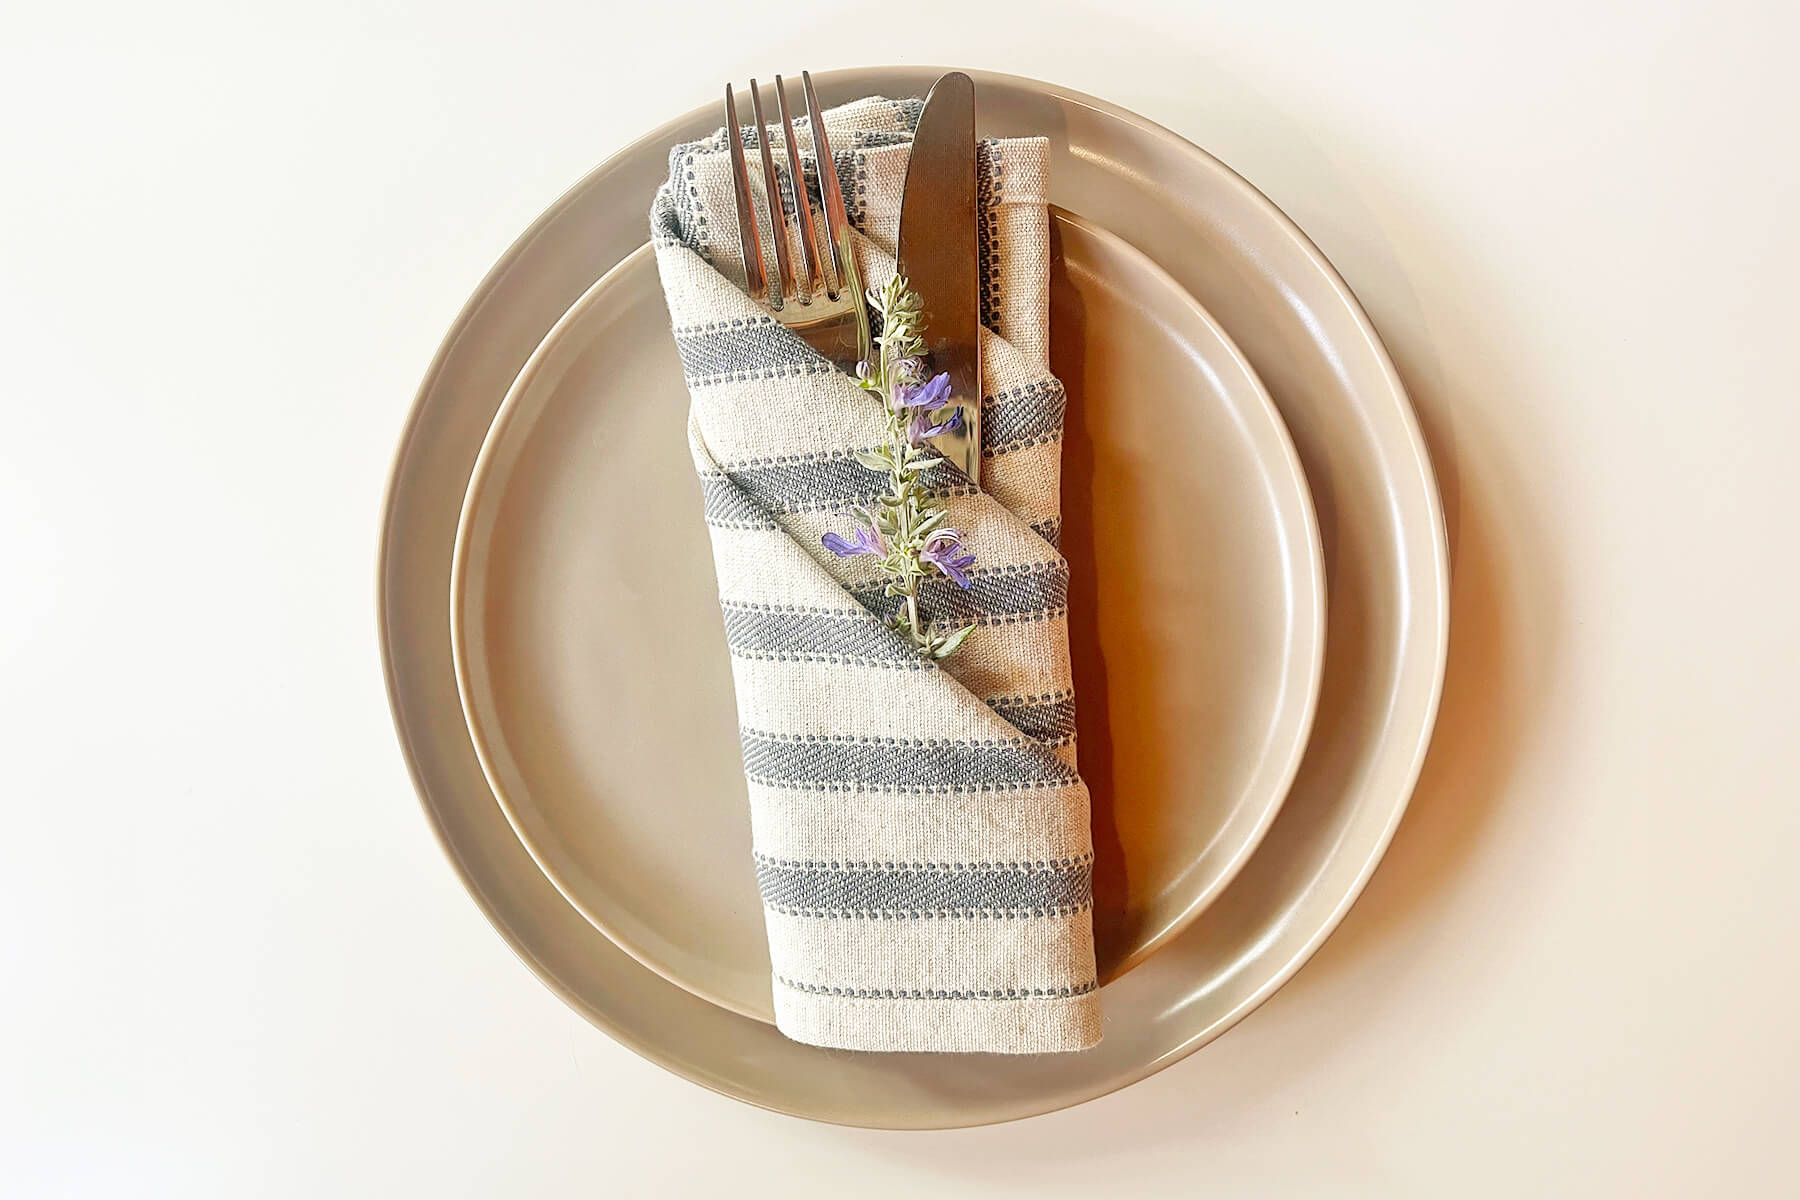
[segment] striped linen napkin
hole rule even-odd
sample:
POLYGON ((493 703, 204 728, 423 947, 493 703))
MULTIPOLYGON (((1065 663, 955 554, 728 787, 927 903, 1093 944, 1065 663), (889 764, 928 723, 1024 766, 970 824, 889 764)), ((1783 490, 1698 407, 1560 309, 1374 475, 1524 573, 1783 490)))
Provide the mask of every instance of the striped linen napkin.
MULTIPOLYGON (((797 1041, 854 1050, 1034 1053, 1087 1049, 1102 1035, 1091 924, 1093 859, 1087 790, 1075 771, 1074 704, 1067 636, 1068 567, 1058 550, 1063 389, 1048 368, 1047 144, 1042 138, 983 142, 980 154, 984 470, 979 491, 951 466, 934 467, 934 485, 978 561, 969 591, 936 579, 922 589, 926 617, 980 627, 942 664, 924 661, 880 619, 893 606, 870 559, 835 557, 820 544, 825 532, 850 532, 849 508, 884 491, 885 476, 859 465, 854 453, 884 442, 880 400, 863 392, 745 296, 725 131, 677 148, 652 212, 653 243, 692 402, 688 435, 703 489, 736 685, 759 889, 765 909, 778 1028, 797 1041)), ((892 274, 905 166, 921 102, 867 98, 825 115, 865 282, 878 285, 892 274)), ((810 137, 798 133, 812 173, 810 137)))

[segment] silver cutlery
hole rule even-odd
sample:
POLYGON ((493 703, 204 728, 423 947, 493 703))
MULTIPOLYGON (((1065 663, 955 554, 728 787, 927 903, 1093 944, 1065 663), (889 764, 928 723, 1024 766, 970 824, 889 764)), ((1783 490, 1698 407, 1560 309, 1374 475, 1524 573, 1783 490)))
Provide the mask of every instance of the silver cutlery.
POLYGON ((968 75, 955 71, 941 76, 930 90, 914 134, 903 193, 898 240, 899 269, 922 300, 930 371, 950 374, 952 389, 946 405, 962 407, 962 426, 933 439, 938 451, 978 483, 982 466, 979 267, 974 83, 968 75))
POLYGON ((852 251, 851 234, 829 139, 809 72, 801 74, 819 183, 820 207, 825 220, 830 271, 821 260, 795 128, 781 75, 775 75, 775 88, 792 188, 793 214, 779 182, 757 81, 749 81, 755 143, 759 153, 775 261, 772 275, 765 260, 760 225, 733 88, 725 87, 726 123, 733 173, 735 207, 749 295, 769 308, 777 320, 838 367, 854 375, 857 363, 871 357, 871 335, 866 300, 852 251), (790 223, 797 236, 805 279, 797 272, 790 246, 790 223))

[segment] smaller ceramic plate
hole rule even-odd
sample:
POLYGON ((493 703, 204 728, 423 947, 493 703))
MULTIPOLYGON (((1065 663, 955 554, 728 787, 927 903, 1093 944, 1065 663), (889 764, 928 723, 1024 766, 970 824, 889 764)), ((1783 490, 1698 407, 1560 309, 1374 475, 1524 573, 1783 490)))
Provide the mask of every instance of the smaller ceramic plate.
MULTIPOLYGON (((452 574, 451 630, 463 707, 484 771, 522 842, 570 903, 635 959, 690 991, 741 1014, 772 1021, 767 952, 754 876, 731 677, 700 497, 683 436, 687 401, 653 262, 646 247, 609 272, 570 309, 527 363, 496 416, 464 500, 452 574)), ((1059 212, 1053 224, 1052 355, 1069 391, 1063 548, 1073 571, 1070 603, 1082 773, 1094 793, 1096 940, 1103 982, 1120 976, 1181 930, 1236 873, 1274 817, 1297 768, 1314 712, 1323 657, 1323 577, 1318 531, 1304 477, 1284 426, 1251 368, 1211 318, 1157 266, 1114 236, 1059 212)))

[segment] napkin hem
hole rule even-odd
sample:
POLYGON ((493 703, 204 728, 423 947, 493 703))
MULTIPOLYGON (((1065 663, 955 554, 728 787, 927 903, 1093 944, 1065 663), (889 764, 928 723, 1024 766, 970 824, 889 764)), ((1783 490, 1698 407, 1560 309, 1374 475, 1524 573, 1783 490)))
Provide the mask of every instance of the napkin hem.
POLYGON ((823 1048, 878 1052, 930 1052, 1024 1054, 1081 1052, 1097 1046, 1102 1037, 1102 1023, 1097 988, 1070 995, 981 996, 976 994, 916 998, 895 993, 826 994, 798 989, 778 977, 773 981, 777 1028, 789 1039, 823 1048))

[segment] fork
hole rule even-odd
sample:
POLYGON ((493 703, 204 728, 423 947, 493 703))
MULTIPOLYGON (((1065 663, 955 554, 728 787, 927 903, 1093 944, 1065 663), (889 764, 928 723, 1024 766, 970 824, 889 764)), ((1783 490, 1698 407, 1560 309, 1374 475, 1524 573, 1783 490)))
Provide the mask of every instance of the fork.
POLYGON ((871 335, 867 307, 852 248, 850 230, 829 140, 809 72, 801 72, 819 182, 821 209, 826 223, 831 272, 827 272, 818 252, 814 222, 792 116, 781 75, 774 77, 796 212, 790 217, 777 176, 757 80, 749 82, 756 145, 759 149, 774 248, 775 272, 771 275, 763 253, 758 217, 732 85, 725 85, 727 136, 731 157, 737 222, 750 297, 768 306, 777 320, 839 368, 854 374, 858 363, 870 359, 871 335), (788 232, 790 219, 796 223, 806 281, 802 284, 791 253, 788 232))

